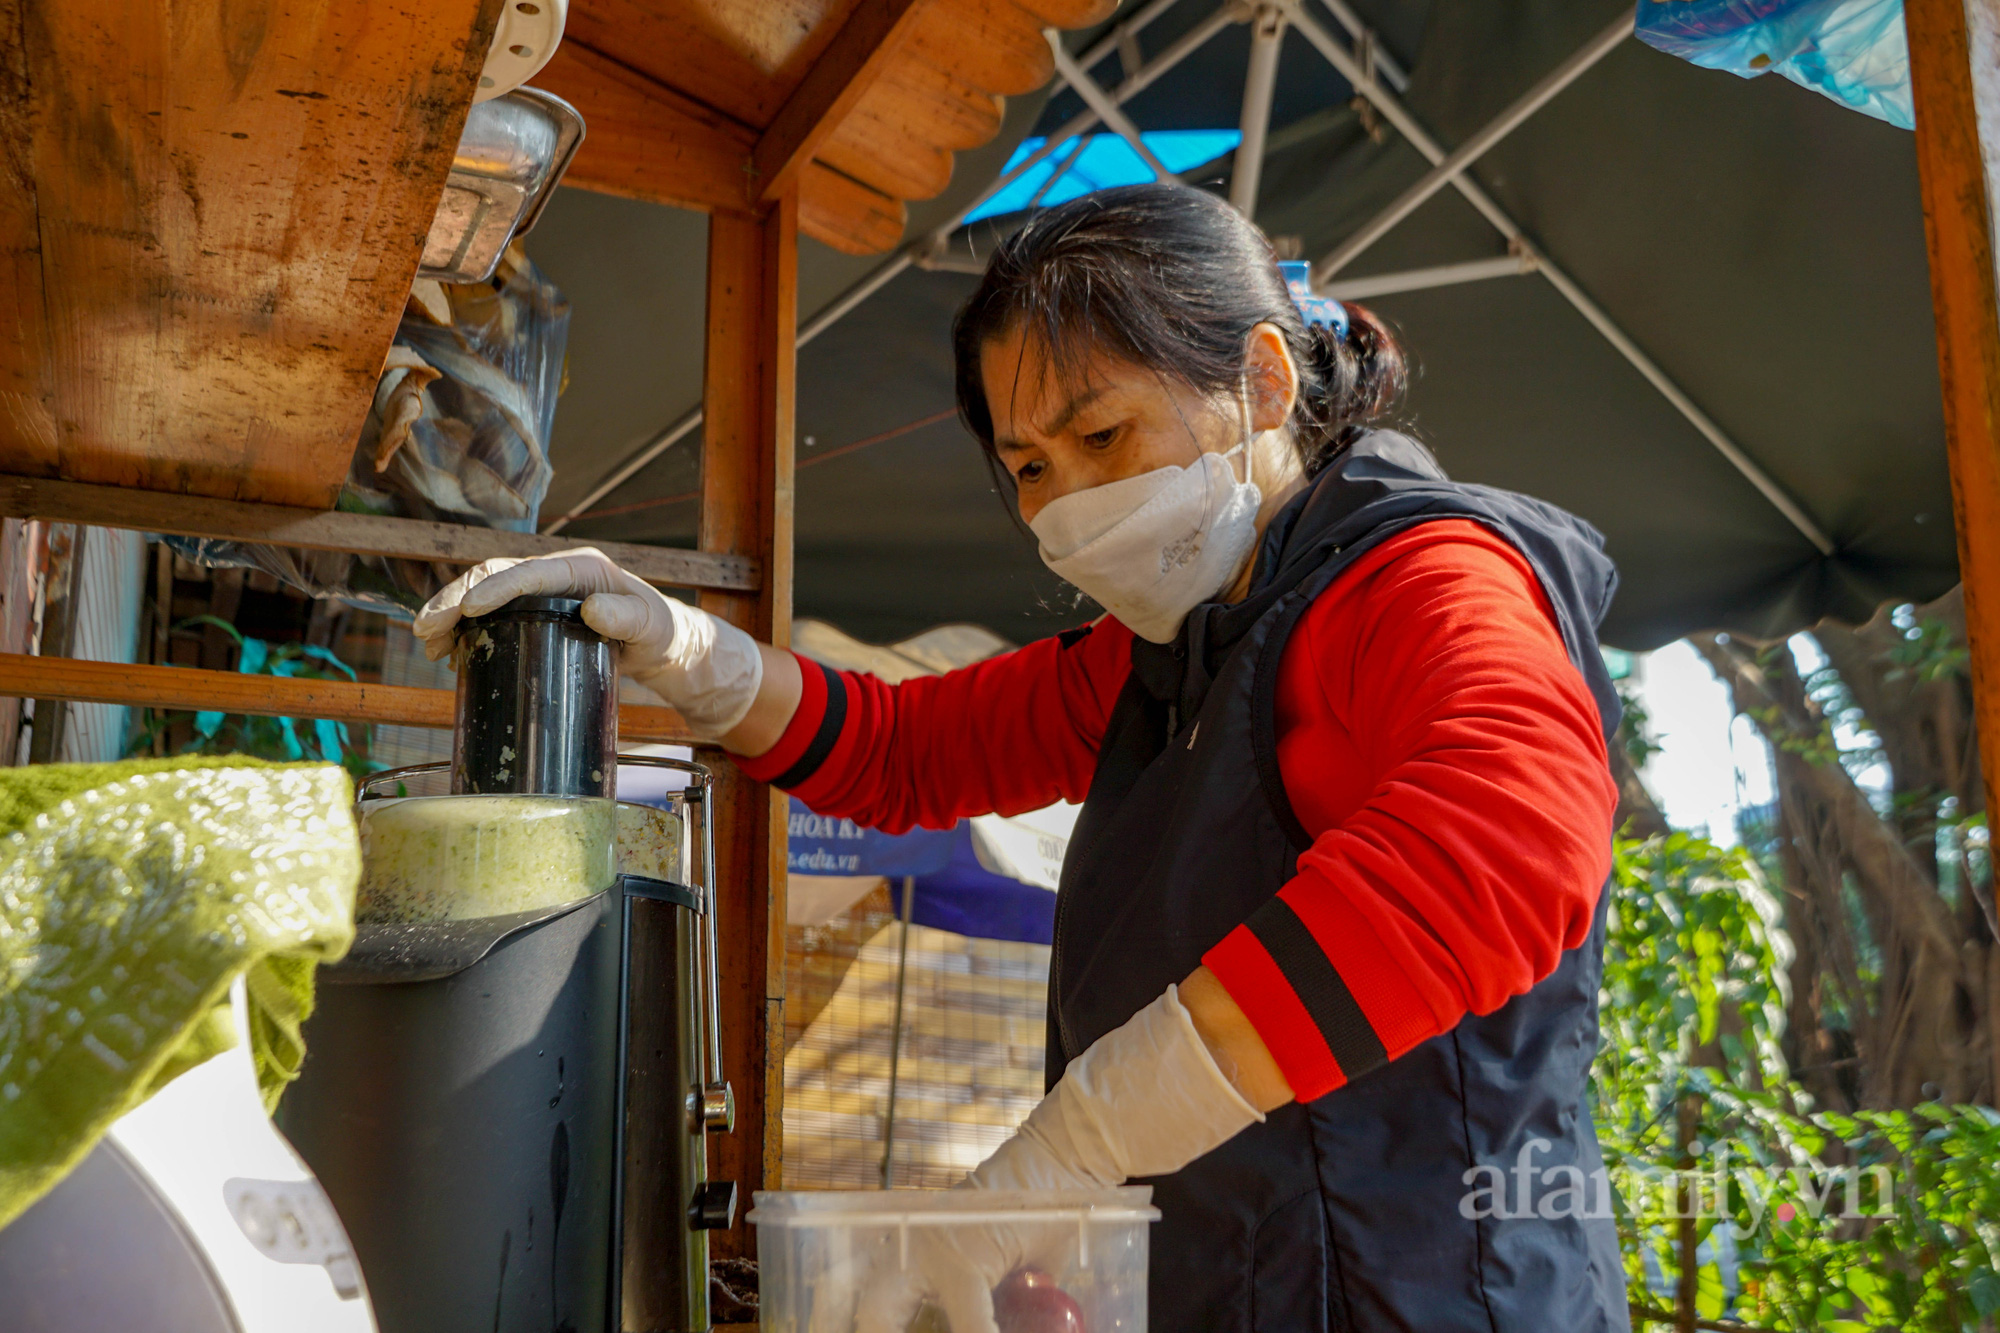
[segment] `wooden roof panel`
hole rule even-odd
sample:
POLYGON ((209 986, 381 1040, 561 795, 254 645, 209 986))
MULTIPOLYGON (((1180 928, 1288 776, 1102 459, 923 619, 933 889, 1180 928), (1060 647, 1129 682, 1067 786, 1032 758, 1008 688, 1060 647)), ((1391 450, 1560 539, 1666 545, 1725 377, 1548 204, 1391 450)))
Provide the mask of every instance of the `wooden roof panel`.
POLYGON ((963 81, 947 71, 918 59, 898 62, 863 95, 859 110, 896 124, 923 127, 927 140, 952 151, 976 148, 992 140, 999 133, 1004 115, 1004 98, 963 81))
POLYGON ((742 167, 757 138, 753 129, 578 42, 565 41, 532 83, 576 105, 586 124, 586 138, 565 176, 565 184, 605 193, 698 210, 744 210, 750 206, 742 167))
POLYGON ((904 200, 921 200, 935 197, 948 186, 953 168, 952 154, 893 121, 878 117, 865 102, 850 115, 820 150, 817 160, 891 197, 904 200))
MULTIPOLYGON (((117 0, 3 0, 0 12, 0 216, 0 316, 12 334, 0 347, 0 471, 306 507, 328 507, 339 491, 435 211, 501 0, 316 0, 308 6, 132 6, 117 0)), ((796 181, 801 230, 852 254, 890 250, 903 236, 906 200, 934 197, 950 181, 953 154, 990 140, 1000 129, 1005 96, 1029 91, 1050 76, 1043 26, 1088 23, 1112 9, 1114 0, 575 0, 567 41, 536 82, 577 104, 590 129, 568 179, 579 186, 705 210, 751 213, 796 181)))
POLYGON ((565 43, 580 42, 753 128, 765 127, 823 51, 858 0, 574 0, 567 17, 565 43))
POLYGON ((801 230, 841 249, 893 247, 889 221, 902 215, 902 201, 933 198, 949 184, 953 153, 982 145, 999 132, 1006 97, 1045 84, 1054 67, 1042 29, 1095 23, 1116 8, 1116 0, 576 0, 564 46, 536 83, 577 103, 591 129, 567 177, 571 184, 687 206, 756 209, 793 178, 799 180, 801 230), (727 162, 740 155, 741 202, 727 162), (596 77, 616 85, 608 94, 587 86, 596 77), (659 138, 660 154, 646 151, 651 136, 659 138))
POLYGON ((1021 11, 1009 0, 956 0, 952 3, 926 5, 907 39, 909 55, 970 85, 1002 96, 1028 93, 1045 85, 1053 74, 1053 57, 1038 27, 1021 21, 1021 11))

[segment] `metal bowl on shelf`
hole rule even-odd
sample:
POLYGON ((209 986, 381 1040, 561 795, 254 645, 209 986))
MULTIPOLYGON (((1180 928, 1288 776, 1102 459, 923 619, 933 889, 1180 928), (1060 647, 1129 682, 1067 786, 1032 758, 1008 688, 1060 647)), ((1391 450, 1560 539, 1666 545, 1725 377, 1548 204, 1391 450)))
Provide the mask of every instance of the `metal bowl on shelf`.
POLYGON ((491 277, 508 242, 532 229, 586 132, 582 116, 564 100, 537 89, 520 88, 471 107, 423 252, 418 277, 450 283, 483 282, 491 277))

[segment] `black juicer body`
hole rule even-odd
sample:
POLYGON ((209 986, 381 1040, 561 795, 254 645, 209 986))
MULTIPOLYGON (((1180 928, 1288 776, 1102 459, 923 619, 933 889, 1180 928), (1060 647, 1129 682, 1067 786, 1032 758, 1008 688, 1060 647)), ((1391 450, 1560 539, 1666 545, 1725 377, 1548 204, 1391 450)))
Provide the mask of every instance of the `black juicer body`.
MULTIPOLYGON (((362 925, 349 957, 319 970, 318 1008, 304 1029, 308 1058, 280 1107, 279 1123, 319 1177, 350 1232, 382 1333, 704 1333, 709 1328, 707 1227, 730 1225, 734 1188, 706 1183, 706 1134, 727 1118, 704 1116, 704 892, 670 880, 621 875, 612 887, 578 904, 510 917, 419 925, 362 925)), ((522 598, 461 625, 451 791, 454 795, 616 796, 616 649, 583 623, 578 599, 522 598)), ((443 764, 376 775, 363 788, 440 792, 443 764)), ((690 772, 686 812, 706 818, 707 774, 693 765, 667 764, 690 772)), ((698 882, 711 883, 704 855, 698 882)))

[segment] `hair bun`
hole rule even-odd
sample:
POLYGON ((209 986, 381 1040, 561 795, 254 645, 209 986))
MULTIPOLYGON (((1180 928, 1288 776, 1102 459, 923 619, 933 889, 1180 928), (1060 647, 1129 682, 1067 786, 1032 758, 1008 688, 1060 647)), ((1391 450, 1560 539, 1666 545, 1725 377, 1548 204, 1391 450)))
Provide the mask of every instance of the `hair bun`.
POLYGON ((1407 357, 1384 321, 1365 306, 1346 302, 1347 326, 1344 334, 1328 325, 1312 324, 1306 327, 1308 358, 1316 374, 1302 376, 1308 409, 1321 438, 1305 448, 1305 469, 1311 474, 1367 431, 1367 424, 1392 412, 1408 388, 1407 357))

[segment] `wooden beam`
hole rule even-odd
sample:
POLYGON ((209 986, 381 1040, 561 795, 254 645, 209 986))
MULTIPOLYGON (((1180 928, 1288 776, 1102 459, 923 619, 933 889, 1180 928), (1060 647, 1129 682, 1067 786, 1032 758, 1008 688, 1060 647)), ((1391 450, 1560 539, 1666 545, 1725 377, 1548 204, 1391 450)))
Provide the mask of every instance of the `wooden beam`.
MULTIPOLYGON (((144 706, 165 709, 234 713, 450 729, 454 720, 454 692, 449 690, 265 676, 183 667, 107 663, 0 652, 0 696, 144 706)), ((685 744, 693 740, 677 712, 660 706, 620 704, 619 714, 620 741, 685 744)))
MULTIPOLYGON (((574 103, 585 118, 589 132, 564 178, 566 186, 700 211, 752 213, 755 203, 750 189, 757 132, 574 40, 566 41, 532 83, 574 103)), ((905 225, 903 202, 815 162, 806 165, 799 179, 801 229, 846 254, 882 253, 900 243, 905 225)), ((6 407, 5 384, 0 383, 0 411, 6 407)))
POLYGON ((7 139, 0 219, 0 312, 13 336, 0 343, 0 470, 53 472, 73 479, 310 506, 331 506, 344 478, 432 222, 501 0, 317 0, 316 4, 184 7, 99 0, 0 0, 0 131, 7 139))
POLYGON ((587 134, 564 177, 565 185, 701 211, 747 211, 752 207, 747 166, 757 132, 576 41, 567 39, 530 83, 573 103, 586 120, 587 134))
MULTIPOLYGON (((0 143, 0 289, 0 318, 10 335, 0 346, 0 456, 18 468, 53 474, 60 464, 60 435, 54 415, 53 366, 49 352, 40 227, 33 159, 29 151, 36 131, 22 0, 0 0, 0 143)), ((10 742, 16 729, 8 724, 5 734, 10 742)), ((14 763, 14 753, 9 749, 4 762, 14 763)))
POLYGON ((760 199, 770 201, 795 187, 805 167, 876 82, 887 73, 930 0, 859 0, 827 47, 764 130, 753 151, 752 163, 760 199))
MULTIPOLYGON (((494 557, 523 558, 576 548, 580 543, 571 539, 411 519, 270 505, 16 476, 0 478, 0 517, 82 523, 183 536, 216 538, 312 550, 326 550, 468 565, 494 557)), ((627 569, 648 581, 669 586, 755 591, 762 574, 755 559, 618 542, 590 542, 627 569)))
MULTIPOLYGON (((789 643, 792 606, 794 432, 797 259, 797 203, 785 194, 761 219, 715 218, 710 227, 701 548, 756 558, 767 574, 756 594, 703 593, 702 606, 779 647, 789 643)), ((739 1106, 738 1133, 717 1141, 718 1177, 737 1180, 744 1192, 781 1187, 785 885, 788 799, 764 784, 751 782, 717 752, 712 757, 720 775, 716 844, 725 904, 721 913, 725 1051, 739 1106)), ((754 1252, 754 1238, 742 1222, 718 1244, 739 1253, 754 1252)))
POLYGON ((2000 181, 2000 0, 1907 0, 1905 13, 1916 114, 1915 138, 1929 256, 1947 439, 1982 771, 1988 794, 2000 793, 2000 291, 1996 290, 1994 225, 2000 211, 1994 188, 2000 181))

